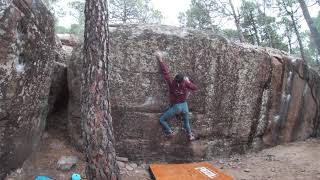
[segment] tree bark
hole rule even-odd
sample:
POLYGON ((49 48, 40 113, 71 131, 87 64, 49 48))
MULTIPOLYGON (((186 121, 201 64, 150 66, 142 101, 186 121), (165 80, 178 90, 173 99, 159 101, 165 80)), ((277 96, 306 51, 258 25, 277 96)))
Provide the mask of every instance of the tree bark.
POLYGON ((298 41, 299 47, 300 52, 302 60, 305 61, 306 61, 305 54, 304 55, 304 50, 301 38, 297 25, 296 21, 294 17, 294 12, 292 6, 289 6, 291 8, 290 12, 287 8, 288 8, 288 5, 284 0, 280 1, 282 2, 278 1, 278 2, 286 12, 287 15, 290 16, 291 22, 292 20, 292 25, 298 41))
POLYGON ((320 34, 316 27, 316 26, 313 21, 310 15, 306 4, 304 0, 299 0, 300 6, 303 12, 304 17, 307 23, 311 33, 311 36, 316 45, 318 53, 320 53, 320 34))
POLYGON ((124 23, 124 25, 127 21, 127 1, 124 1, 124 7, 123 12, 122 23, 124 23))
POLYGON ((112 119, 110 113, 110 109, 108 83, 108 50, 109 52, 108 43, 109 38, 108 25, 108 11, 107 0, 86 0, 85 11, 84 55, 82 74, 82 79, 81 90, 82 94, 81 103, 82 123, 87 163, 86 173, 87 175, 87 179, 94 180, 114 180, 119 179, 118 176, 119 169, 116 163, 116 156, 114 146, 115 142, 113 134, 112 119))
POLYGON ((242 32, 242 29, 240 25, 240 19, 237 15, 235 11, 234 6, 231 0, 229 0, 229 4, 230 4, 232 10, 232 14, 234 19, 234 21, 236 25, 238 34, 240 41, 241 42, 245 42, 245 40, 244 36, 242 32))
POLYGON ((306 61, 306 59, 303 46, 299 30, 298 29, 296 22, 294 18, 293 13, 290 13, 290 15, 293 25, 294 30, 297 37, 298 42, 301 55, 303 61, 306 61))
POLYGON ((288 34, 287 38, 288 38, 289 52, 291 55, 292 53, 292 47, 291 36, 290 38, 288 34))
POLYGON ((251 11, 250 14, 250 19, 251 19, 254 32, 258 47, 259 45, 260 47, 260 40, 259 35, 255 21, 254 17, 251 11))

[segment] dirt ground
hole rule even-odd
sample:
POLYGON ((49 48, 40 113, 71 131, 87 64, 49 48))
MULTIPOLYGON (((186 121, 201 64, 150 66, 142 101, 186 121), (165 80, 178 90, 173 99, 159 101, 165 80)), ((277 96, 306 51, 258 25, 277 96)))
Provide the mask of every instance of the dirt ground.
MULTIPOLYGON (((320 180, 320 139, 308 139, 310 140, 281 145, 255 153, 249 153, 245 155, 237 155, 227 158, 216 158, 209 162, 227 174, 231 176, 236 180, 294 180, 320 180)), ((52 135, 57 132, 49 132, 44 135, 40 149, 29 158, 27 160, 21 168, 11 173, 5 180, 31 180, 38 175, 45 175, 56 180, 70 180, 71 174, 74 173, 80 173, 83 179, 85 179, 85 160, 84 155, 69 145, 65 137, 58 135, 52 135), (56 164, 59 158, 64 155, 75 155, 79 157, 79 161, 76 167, 70 171, 66 172, 59 171, 56 164)), ((121 162, 121 178, 125 180, 134 180, 151 179, 148 169, 148 164, 133 162, 121 162)))
POLYGON ((256 153, 249 153, 245 155, 240 155, 227 158, 219 158, 212 161, 212 163, 226 173, 238 180, 308 180, 320 180, 320 139, 310 139, 306 141, 291 143, 277 146, 272 148, 266 149, 256 153))
POLYGON ((5 180, 33 180, 37 176, 47 176, 55 180, 70 180, 73 173, 78 173, 85 177, 85 158, 83 154, 78 151, 68 143, 67 138, 61 134, 61 131, 56 131, 52 130, 48 132, 45 132, 43 137, 39 150, 35 152, 24 162, 23 166, 10 174, 5 180), (79 160, 75 168, 70 171, 65 172, 57 170, 57 162, 61 156, 72 156, 70 155, 77 156, 79 160))

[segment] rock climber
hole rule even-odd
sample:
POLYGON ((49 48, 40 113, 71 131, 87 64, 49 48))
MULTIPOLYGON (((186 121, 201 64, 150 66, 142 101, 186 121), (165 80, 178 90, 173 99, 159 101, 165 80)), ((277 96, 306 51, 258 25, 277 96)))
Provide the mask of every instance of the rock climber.
POLYGON ((167 65, 163 62, 163 54, 160 52, 156 52, 155 54, 160 66, 161 71, 165 80, 167 83, 169 87, 170 99, 170 108, 163 113, 160 118, 160 123, 164 129, 166 137, 173 137, 174 133, 171 129, 167 122, 168 119, 173 117, 176 115, 181 113, 183 118, 183 127, 185 131, 186 131, 188 135, 188 139, 191 141, 195 139, 195 138, 191 130, 189 119, 189 112, 188 105, 186 101, 188 91, 190 90, 194 91, 198 89, 196 85, 191 82, 188 77, 184 76, 180 73, 176 75, 174 79, 172 80, 169 73, 167 65))

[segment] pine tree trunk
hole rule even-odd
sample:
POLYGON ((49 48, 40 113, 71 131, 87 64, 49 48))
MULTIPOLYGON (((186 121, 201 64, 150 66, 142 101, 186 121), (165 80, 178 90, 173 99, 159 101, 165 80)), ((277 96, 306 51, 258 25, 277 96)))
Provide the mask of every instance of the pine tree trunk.
POLYGON ((310 15, 306 4, 304 0, 299 0, 300 5, 303 12, 304 17, 309 27, 311 33, 311 37, 312 37, 314 42, 315 42, 318 52, 319 54, 320 52, 320 34, 315 25, 310 15))
POLYGON ((229 0, 229 4, 230 4, 232 10, 232 14, 234 19, 234 21, 236 25, 238 34, 240 41, 241 42, 245 42, 245 40, 244 36, 242 32, 242 29, 240 25, 240 20, 235 11, 234 6, 231 0, 229 0))
POLYGON ((260 46, 260 40, 259 35, 255 21, 255 20, 253 16, 252 12, 250 12, 250 19, 251 19, 254 32, 256 40, 258 46, 260 46))
POLYGON ((124 23, 124 25, 127 21, 127 1, 124 1, 124 7, 123 12, 122 23, 124 23))
POLYGON ((305 57, 303 45, 299 31, 295 20, 293 14, 290 14, 291 19, 293 24, 293 26, 298 42, 301 55, 303 61, 306 61, 306 58, 305 57))
POLYGON ((288 38, 289 52, 291 55, 292 53, 292 42, 290 41, 292 41, 291 38, 291 36, 290 38, 288 34, 287 38, 288 38))
POLYGON ((116 156, 114 146, 115 142, 113 134, 112 119, 110 113, 110 109, 108 85, 108 39, 109 35, 108 28, 108 13, 107 0, 86 0, 85 11, 85 19, 84 48, 84 60, 83 64, 81 89, 82 93, 81 103, 82 123, 87 163, 87 170, 86 168, 87 179, 94 180, 114 180, 119 179, 118 176, 119 169, 116 163, 116 156))

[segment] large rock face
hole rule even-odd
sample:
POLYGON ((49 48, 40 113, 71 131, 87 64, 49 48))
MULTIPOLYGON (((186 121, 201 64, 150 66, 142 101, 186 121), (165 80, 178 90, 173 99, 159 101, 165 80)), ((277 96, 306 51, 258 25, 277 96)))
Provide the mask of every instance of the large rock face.
MULTIPOLYGON (((227 155, 234 152, 244 152, 248 149, 258 149, 287 142, 306 139, 316 132, 319 123, 318 119, 319 84, 319 76, 305 65, 298 59, 279 51, 237 44, 230 42, 224 38, 210 33, 180 29, 166 26, 146 26, 121 26, 111 28, 110 45, 110 87, 113 123, 117 146, 116 153, 134 159, 157 160, 161 159, 172 160, 187 160, 207 158, 216 155, 227 155), (181 131, 182 121, 175 118, 169 121, 175 131, 179 132, 177 136, 171 140, 165 139, 158 119, 168 105, 168 89, 160 73, 158 64, 153 53, 158 50, 167 52, 165 61, 169 66, 173 77, 178 72, 183 73, 191 78, 200 89, 189 97, 189 106, 191 113, 192 128, 197 137, 196 141, 189 143, 186 139, 186 135, 181 131)), ((78 91, 79 87, 72 90, 70 91, 78 91)))
POLYGON ((74 48, 72 55, 67 65, 68 65, 68 69, 67 73, 69 94, 68 109, 68 132, 71 138, 72 143, 79 149, 83 150, 83 141, 82 137, 81 116, 81 99, 80 101, 81 93, 81 78, 82 60, 83 56, 82 49, 81 45, 74 48))
POLYGON ((2 0, 0 3, 0 163, 0 180, 10 170, 20 165, 35 148, 40 138, 45 125, 45 121, 48 109, 48 98, 51 80, 50 77, 53 67, 55 39, 53 28, 53 18, 40 0, 2 0))

